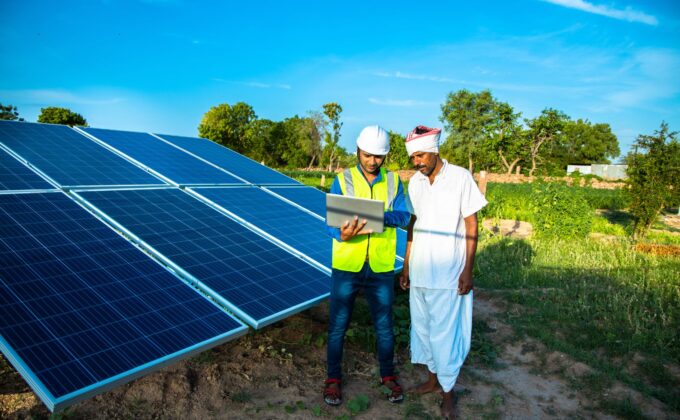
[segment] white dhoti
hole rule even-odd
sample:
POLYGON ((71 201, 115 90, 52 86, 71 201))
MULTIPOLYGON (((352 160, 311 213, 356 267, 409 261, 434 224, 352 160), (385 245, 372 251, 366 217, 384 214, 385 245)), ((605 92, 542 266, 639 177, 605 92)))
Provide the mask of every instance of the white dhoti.
POLYGON ((411 334, 411 357, 412 363, 425 364, 432 373, 436 374, 439 382, 445 392, 452 390, 471 345, 472 313, 473 292, 462 296, 454 289, 430 289, 418 287, 410 287, 411 334))

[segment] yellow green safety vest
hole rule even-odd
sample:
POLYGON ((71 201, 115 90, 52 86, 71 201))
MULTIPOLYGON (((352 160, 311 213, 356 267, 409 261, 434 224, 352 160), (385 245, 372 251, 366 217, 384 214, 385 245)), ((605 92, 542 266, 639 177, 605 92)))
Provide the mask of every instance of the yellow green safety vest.
MULTIPOLYGON (((394 270, 394 265, 396 254, 396 228, 386 226, 383 232, 357 236, 347 241, 339 241, 333 238, 332 268, 352 272, 359 272, 367 259, 373 272, 381 273, 394 270)), ((338 175, 338 179, 343 195, 380 200, 385 203, 385 211, 390 211, 398 190, 398 175, 381 168, 381 181, 376 183, 371 187, 361 172, 357 167, 353 167, 338 175)))

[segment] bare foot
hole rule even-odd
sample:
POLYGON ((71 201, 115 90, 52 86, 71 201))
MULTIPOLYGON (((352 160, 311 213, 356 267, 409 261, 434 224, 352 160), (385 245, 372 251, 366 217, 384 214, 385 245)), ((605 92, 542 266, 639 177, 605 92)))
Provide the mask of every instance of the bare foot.
POLYGON ((441 415, 444 419, 449 420, 453 420, 457 418, 455 413, 456 403, 456 398, 453 390, 448 392, 442 393, 443 399, 441 409, 441 415))
POLYGON ((417 386, 413 391, 417 394, 425 394, 433 392, 441 392, 442 389, 439 383, 435 374, 428 372, 428 377, 427 381, 417 386))

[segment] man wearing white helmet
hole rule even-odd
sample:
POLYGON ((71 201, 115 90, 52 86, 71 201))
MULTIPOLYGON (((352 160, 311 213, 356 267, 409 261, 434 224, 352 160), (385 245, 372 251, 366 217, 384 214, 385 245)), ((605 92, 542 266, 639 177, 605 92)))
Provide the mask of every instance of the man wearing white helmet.
POLYGON ((399 285, 404 289, 410 288, 411 338, 411 351, 412 363, 426 365, 429 371, 428 380, 416 388, 417 394, 439 391, 443 394, 442 417, 449 419, 455 418, 455 402, 453 388, 471 345, 472 311, 472 271, 477 242, 477 223, 476 212, 488 204, 467 169, 450 164, 439 156, 439 139, 441 130, 418 126, 406 138, 406 149, 417 171, 410 180, 409 195, 414 215, 408 229, 407 250, 399 285))
POLYGON ((357 139, 357 165, 346 170, 337 176, 331 188, 330 193, 382 200, 385 204, 384 222, 385 226, 383 233, 374 233, 364 229, 367 220, 359 220, 356 216, 339 228, 328 228, 333 240, 333 250, 327 356, 327 376, 323 394, 325 403, 338 406, 342 402, 341 387, 342 358, 344 338, 349 324, 356 295, 362 289, 369 305, 376 335, 381 381, 390 391, 388 401, 397 403, 403 401, 403 392, 397 381, 394 370, 394 338, 392 316, 392 306, 394 298, 394 265, 396 253, 396 228, 407 225, 410 217, 403 187, 397 175, 381 167, 390 148, 389 135, 383 128, 376 125, 363 128, 357 139))

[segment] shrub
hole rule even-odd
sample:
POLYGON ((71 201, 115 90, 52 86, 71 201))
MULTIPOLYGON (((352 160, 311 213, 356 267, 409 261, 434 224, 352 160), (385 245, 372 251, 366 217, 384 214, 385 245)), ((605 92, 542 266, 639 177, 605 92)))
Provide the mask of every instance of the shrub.
POLYGON ((633 236, 637 239, 644 237, 647 233, 663 208, 676 203, 680 200, 678 189, 680 185, 680 144, 676 137, 676 132, 670 132, 666 123, 662 123, 660 130, 655 131, 655 135, 641 135, 637 138, 635 151, 628 156, 628 168, 627 172, 629 177, 627 191, 631 200, 630 211, 634 219, 633 236), (642 150, 638 153, 638 147, 642 150))
POLYGON ((534 228, 538 235, 549 237, 584 237, 590 232, 593 220, 593 211, 586 199, 575 193, 567 185, 556 183, 538 183, 532 193, 531 201, 535 210, 534 219, 534 228))

